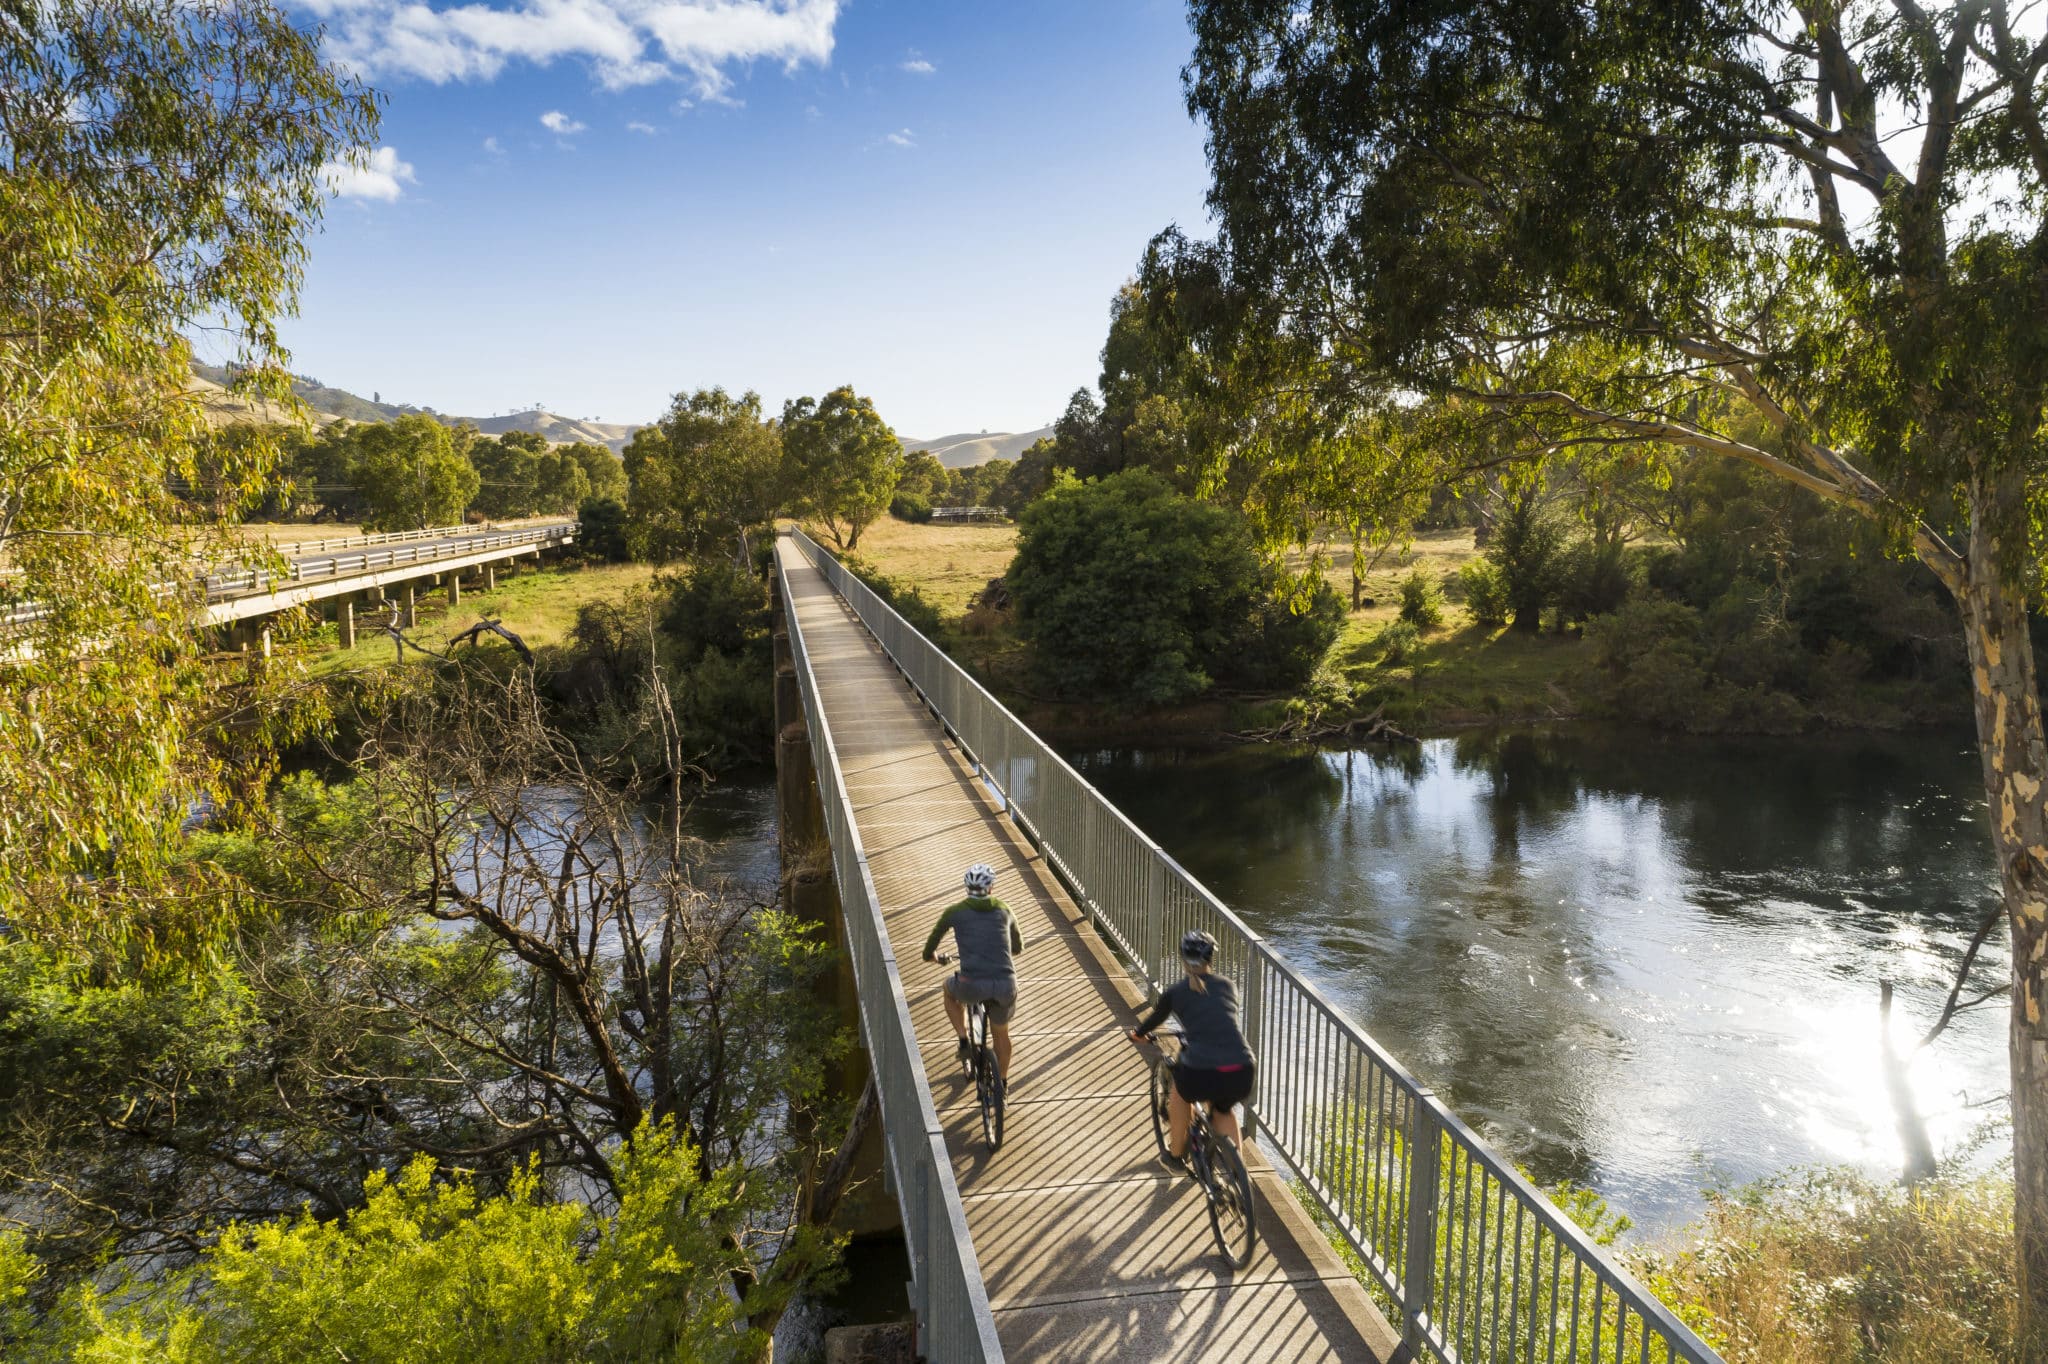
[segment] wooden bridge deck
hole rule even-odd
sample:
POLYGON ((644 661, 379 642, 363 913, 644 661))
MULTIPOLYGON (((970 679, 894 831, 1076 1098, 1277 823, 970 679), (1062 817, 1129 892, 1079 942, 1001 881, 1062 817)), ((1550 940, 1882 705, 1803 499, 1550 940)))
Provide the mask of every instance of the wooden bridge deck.
POLYGON ((1233 1272, 1216 1252, 1197 1187, 1160 1164, 1143 1098, 1148 1078, 1143 1055, 1123 1037, 1143 1001, 1036 852, 999 810, 970 767, 851 611, 787 538, 778 541, 800 624, 912 1010, 912 1018, 1004 1350, 1011 1360, 1393 1361, 1406 1358, 1393 1332, 1269 1166, 1248 1151, 1259 1192, 1260 1251, 1246 1270, 1233 1272), (961 871, 978 860, 997 869, 997 893, 1017 914, 1023 934, 1006 1141, 993 1156, 983 1143, 971 1084, 961 1071, 939 997, 944 968, 920 960, 921 945, 943 908, 959 897, 961 871))

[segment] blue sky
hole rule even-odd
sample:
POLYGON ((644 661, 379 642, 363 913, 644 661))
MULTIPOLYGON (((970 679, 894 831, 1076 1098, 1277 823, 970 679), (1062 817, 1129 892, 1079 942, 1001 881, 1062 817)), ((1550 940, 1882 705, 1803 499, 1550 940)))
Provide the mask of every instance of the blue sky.
POLYGON ((1052 420, 1074 387, 1095 379, 1110 298, 1156 230, 1205 224, 1201 135, 1185 114, 1178 74, 1191 43, 1178 0, 1005 4, 808 0, 493 0, 492 5, 396 0, 303 0, 302 12, 327 26, 329 49, 388 95, 382 130, 365 167, 344 174, 312 253, 299 318, 285 328, 295 367, 332 385, 472 416, 533 407, 608 421, 652 420, 678 388, 756 388, 771 405, 851 381, 906 436, 1031 428, 1052 420))

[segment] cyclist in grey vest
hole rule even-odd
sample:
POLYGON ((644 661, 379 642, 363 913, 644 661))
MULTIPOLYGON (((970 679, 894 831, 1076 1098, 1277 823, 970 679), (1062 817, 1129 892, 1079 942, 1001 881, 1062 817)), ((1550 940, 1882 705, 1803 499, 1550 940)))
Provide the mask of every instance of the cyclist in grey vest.
POLYGON ((1250 1097, 1255 1086, 1255 1059, 1240 1029, 1237 998, 1232 980, 1211 971, 1217 941, 1205 931, 1191 930, 1183 936, 1180 947, 1186 977, 1166 987, 1153 1009, 1129 1035, 1143 1044, 1169 1016, 1177 1018, 1182 1028, 1182 1049, 1173 1069, 1174 1087, 1168 1102, 1170 1124, 1169 1153, 1178 1160, 1187 1153, 1192 1103, 1206 1103, 1215 1133, 1237 1145, 1241 1135, 1234 1107, 1250 1097))
POLYGON ((1011 1053, 1009 1026, 1017 994, 1012 958, 1024 948, 1013 914, 993 894, 994 870, 979 862, 965 872, 964 884, 969 896, 945 910, 924 945, 923 959, 932 962, 946 931, 953 931, 956 945, 957 971, 945 980, 943 1004, 957 1037, 958 1056, 964 1061, 970 1056, 965 1005, 985 1003, 1000 1076, 1007 1083, 1011 1053))

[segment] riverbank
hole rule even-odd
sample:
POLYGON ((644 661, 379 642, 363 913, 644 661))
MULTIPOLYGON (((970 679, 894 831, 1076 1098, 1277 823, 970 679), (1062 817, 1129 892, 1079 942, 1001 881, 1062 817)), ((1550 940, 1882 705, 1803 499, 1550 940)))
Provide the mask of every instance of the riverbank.
MULTIPOLYGON (((1059 742, 1219 742, 1289 722, 1333 721, 1374 713, 1409 734, 1446 735, 1475 727, 1590 719, 1641 723, 1666 733, 1757 734, 1900 729, 1968 722, 1967 693, 1944 678, 1912 681, 1864 676, 1854 656, 1839 651, 1816 661, 1792 693, 1781 689, 1789 642, 1734 640, 1720 658, 1673 634, 1668 612, 1615 616, 1596 638, 1577 628, 1527 632, 1475 624, 1466 610, 1462 569, 1483 558, 1469 529, 1418 533, 1407 551, 1391 552, 1360 574, 1358 600, 1319 674, 1297 692, 1256 695, 1213 693, 1188 704, 1145 710, 1046 696, 1034 680, 1030 655, 1007 609, 981 601, 983 590, 1007 571, 1018 533, 1013 524, 929 525, 884 518, 865 533, 857 557, 859 570, 888 578, 910 614, 923 607, 940 643, 1029 725, 1059 742), (1418 572, 1441 593, 1441 623, 1421 627, 1401 620, 1401 585, 1418 572)), ((1321 565, 1322 574, 1348 603, 1352 598, 1351 552, 1339 547, 1321 565)))

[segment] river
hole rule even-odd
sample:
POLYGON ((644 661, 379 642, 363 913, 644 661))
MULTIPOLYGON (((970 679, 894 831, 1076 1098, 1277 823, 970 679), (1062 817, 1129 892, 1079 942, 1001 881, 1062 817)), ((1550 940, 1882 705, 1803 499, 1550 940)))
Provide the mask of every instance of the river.
MULTIPOLYGON (((1648 1230, 1669 1226, 1698 1210, 1702 1188, 1752 1180, 1804 1164, 1845 1162, 1897 1173, 1903 1148, 1880 1045, 1879 980, 1895 981, 1906 1082, 1938 1153, 1957 1151, 2001 1108, 2006 1082, 2003 1002, 1964 1015, 1929 1050, 1912 1054, 1977 923, 1996 900, 1976 756, 1968 734, 1710 742, 1568 727, 1466 734, 1400 750, 1118 748, 1069 754, 1085 775, 1488 1138, 1547 1182, 1569 1178, 1597 1189, 1648 1230)), ((2002 931, 1979 957, 1978 976, 2003 981, 2008 959, 2002 931)))

